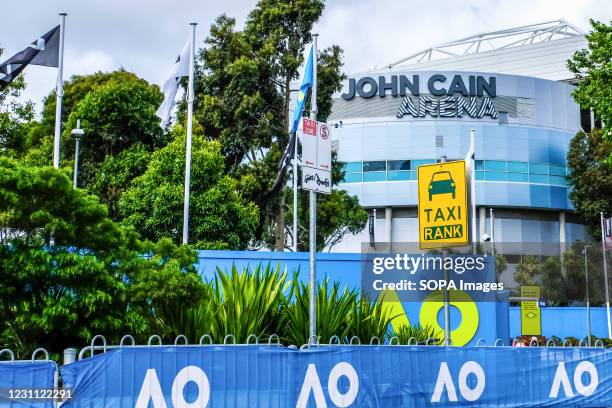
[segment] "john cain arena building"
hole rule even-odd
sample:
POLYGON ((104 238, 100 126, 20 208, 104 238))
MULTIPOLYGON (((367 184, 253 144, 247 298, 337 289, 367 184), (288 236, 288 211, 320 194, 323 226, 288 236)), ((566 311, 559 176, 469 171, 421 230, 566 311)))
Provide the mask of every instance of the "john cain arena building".
MULTIPOLYGON (((586 45, 583 33, 566 22, 561 20, 552 22, 481 34, 433 47, 371 72, 349 75, 342 91, 335 96, 330 123, 334 126, 333 137, 340 161, 346 162, 346 175, 341 187, 358 198, 371 214, 376 209, 375 240, 382 242, 418 242, 417 197, 417 166, 438 161, 444 155, 448 161, 464 159, 469 147, 470 129, 475 129, 476 195, 479 237, 486 233, 497 242, 517 243, 511 253, 559 253, 562 244, 586 238, 586 229, 576 217, 568 195, 566 158, 570 141, 581 128, 589 131, 591 117, 572 100, 573 77, 566 67, 566 60, 586 45), (491 229, 491 213, 495 220, 491 229)), ((351 237, 333 248, 334 251, 356 252, 370 239, 367 227, 361 234, 351 237)))

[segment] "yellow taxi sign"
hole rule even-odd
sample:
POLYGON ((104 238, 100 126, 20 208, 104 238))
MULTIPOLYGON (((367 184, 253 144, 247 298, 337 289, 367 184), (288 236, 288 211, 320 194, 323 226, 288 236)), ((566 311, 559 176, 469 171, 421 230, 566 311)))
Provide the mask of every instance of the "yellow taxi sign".
POLYGON ((464 246, 468 244, 468 218, 469 214, 467 206, 467 189, 465 161, 455 161, 418 166, 418 203, 419 237, 421 249, 427 249, 457 246, 464 246))

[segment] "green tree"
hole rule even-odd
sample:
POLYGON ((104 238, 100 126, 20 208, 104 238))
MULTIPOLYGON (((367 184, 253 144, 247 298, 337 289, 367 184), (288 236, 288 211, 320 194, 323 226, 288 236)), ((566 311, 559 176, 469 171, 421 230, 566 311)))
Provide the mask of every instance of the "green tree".
POLYGON ((601 237, 600 220, 600 211, 609 216, 612 211, 612 165, 605 160, 612 154, 612 141, 604 140, 603 131, 599 129, 595 129, 590 133, 579 132, 572 140, 569 147, 567 160, 569 173, 568 179, 571 187, 570 192, 570 198, 578 213, 586 222, 592 235, 596 237, 601 237))
POLYGON ((612 133, 610 133, 609 127, 612 121, 612 20, 608 24, 591 20, 592 31, 585 36, 587 41, 587 48, 577 51, 567 63, 568 68, 578 78, 578 84, 573 93, 574 98, 579 105, 584 108, 592 108, 596 116, 601 119, 606 126, 605 136, 608 140, 612 142, 612 133))
POLYGON ((567 302, 566 282, 561 269, 561 261, 559 257, 553 256, 549 256, 541 266, 542 282, 542 296, 547 302, 549 304, 553 306, 558 305, 561 303, 567 302))
MULTIPOLYGON (((224 159, 218 142, 210 142, 194 134, 193 141, 190 204, 190 232, 189 241, 199 248, 222 248, 241 249, 246 248, 252 238, 258 222, 258 214, 257 207, 244 199, 237 189, 237 184, 234 179, 224 174, 224 159)), ((122 196, 119 202, 119 210, 126 223, 133 226, 144 238, 158 240, 165 237, 170 238, 177 244, 181 242, 183 218, 185 141, 182 128, 176 126, 175 130, 176 138, 165 147, 154 152, 144 174, 136 178, 122 196)))
POLYGON ((203 283, 193 267, 197 255, 187 246, 177 247, 167 240, 156 244, 141 242, 135 232, 110 220, 103 204, 83 190, 72 188, 71 180, 62 172, 53 168, 24 165, 12 159, 0 158, 0 289, 0 346, 14 348, 22 358, 41 346, 57 354, 64 348, 87 342, 96 334, 102 334, 115 343, 126 332, 141 337, 157 329, 164 316, 158 312, 171 303, 174 307, 188 307, 203 294, 203 283))
POLYGON ((526 255, 521 258, 521 260, 517 266, 514 275, 514 280, 520 285, 535 285, 535 276, 539 271, 539 261, 537 257, 530 255, 526 255))

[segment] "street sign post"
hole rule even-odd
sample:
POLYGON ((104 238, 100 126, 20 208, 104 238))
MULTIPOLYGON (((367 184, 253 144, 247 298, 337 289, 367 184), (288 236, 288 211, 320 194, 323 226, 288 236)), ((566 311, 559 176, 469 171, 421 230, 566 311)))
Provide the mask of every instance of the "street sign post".
POLYGON ((521 301, 521 335, 528 336, 541 336, 541 312, 538 301, 536 299, 540 298, 540 286, 520 286, 520 297, 525 298, 534 299, 530 300, 521 301))
POLYGON ((453 161, 418 167, 418 200, 419 240, 421 249, 442 248, 456 246, 464 246, 468 244, 468 224, 467 189, 465 161, 453 161))
POLYGON ((325 123, 303 117, 302 136, 302 188, 319 193, 330 194, 332 185, 331 168, 331 128, 325 123))

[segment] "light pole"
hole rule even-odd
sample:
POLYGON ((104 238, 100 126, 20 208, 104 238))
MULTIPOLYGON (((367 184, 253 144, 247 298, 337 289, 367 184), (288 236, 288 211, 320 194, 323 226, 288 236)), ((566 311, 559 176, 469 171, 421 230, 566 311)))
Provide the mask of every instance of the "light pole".
POLYGON ((585 245, 583 250, 584 258, 585 269, 586 297, 586 301, 587 323, 587 341, 589 348, 591 345, 591 336, 590 313, 589 290, 588 268, 587 255, 587 249, 590 248, 590 245, 585 245))
POLYGON ((84 135, 84 131, 80 127, 80 120, 81 119, 77 120, 77 124, 76 128, 71 131, 71 135, 75 140, 75 157, 74 164, 73 185, 74 190, 77 188, 78 170, 79 152, 80 144, 80 140, 84 135))

